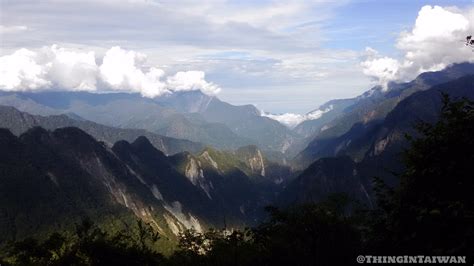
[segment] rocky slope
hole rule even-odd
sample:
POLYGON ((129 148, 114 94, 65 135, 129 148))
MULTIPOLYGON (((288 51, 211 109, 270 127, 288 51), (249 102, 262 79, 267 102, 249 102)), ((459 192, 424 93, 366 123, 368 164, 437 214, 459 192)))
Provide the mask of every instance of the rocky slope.
POLYGON ((407 145, 405 134, 416 136, 415 125, 420 121, 431 123, 436 121, 443 105, 442 100, 442 92, 454 99, 459 99, 463 97, 474 100, 474 75, 468 75, 452 81, 434 86, 429 89, 414 93, 403 100, 381 121, 375 123, 355 124, 350 131, 340 137, 329 140, 317 142, 323 152, 326 147, 326 157, 332 158, 321 158, 312 163, 303 173, 288 184, 280 197, 280 201, 287 204, 296 202, 313 201, 318 201, 332 193, 346 193, 350 197, 370 207, 373 203, 372 177, 380 177, 387 185, 394 186, 398 185, 398 178, 393 174, 400 173, 403 169, 401 154, 403 150, 407 145), (359 159, 355 162, 353 158, 359 159))
MULTIPOLYGON (((208 194, 195 175, 196 170, 191 167, 183 174, 179 171, 174 159, 167 157, 152 145, 146 137, 140 137, 133 142, 119 141, 111 148, 79 129, 73 127, 57 129, 51 132, 36 126, 17 137, 5 129, 0 129, 0 194, 2 198, 0 205, 0 216, 1 240, 18 239, 33 235, 41 235, 58 230, 69 230, 82 218, 89 217, 99 224, 112 227, 125 228, 135 219, 140 219, 150 224, 163 235, 163 242, 175 239, 178 232, 187 228, 194 228, 198 231, 208 227, 241 226, 254 222, 257 218, 257 202, 268 202, 254 183, 251 178, 237 168, 227 171, 224 175, 217 171, 204 171, 205 184, 212 184, 215 188, 208 194)), ((203 153, 199 160, 206 160, 206 167, 212 165, 212 160, 203 153)))
POLYGON ((410 82, 397 84, 397 83, 389 84, 389 88, 385 91, 380 87, 375 87, 355 99, 351 105, 347 106, 337 114, 333 114, 334 118, 328 122, 319 125, 307 147, 294 158, 294 162, 297 167, 303 169, 319 158, 340 155, 342 149, 353 151, 345 154, 350 156, 355 160, 361 160, 369 146, 358 143, 355 144, 351 142, 356 142, 361 131, 368 131, 372 130, 374 126, 383 121, 388 114, 402 101, 414 93, 427 90, 436 85, 451 81, 464 76, 474 74, 474 64, 466 63, 452 65, 443 70, 435 72, 428 72, 420 74, 417 78, 410 82), (352 147, 347 148, 345 147, 352 145, 352 147))

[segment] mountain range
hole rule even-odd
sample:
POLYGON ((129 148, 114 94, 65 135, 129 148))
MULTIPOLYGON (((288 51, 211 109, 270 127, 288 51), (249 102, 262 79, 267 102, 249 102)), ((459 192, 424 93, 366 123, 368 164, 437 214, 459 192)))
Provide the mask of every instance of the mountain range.
POLYGON ((334 149, 326 144, 348 132, 355 124, 367 125, 382 120, 402 100, 415 92, 425 90, 435 85, 455 79, 474 72, 474 64, 464 63, 450 66, 441 71, 423 73, 412 81, 405 83, 390 83, 386 89, 377 86, 355 98, 334 100, 327 102, 309 113, 320 112, 314 119, 308 119, 291 129, 270 118, 263 116, 259 110, 252 105, 235 106, 220 100, 215 96, 210 96, 198 91, 178 92, 150 99, 142 97, 138 94, 120 93, 106 93, 98 94, 83 92, 75 92, 53 91, 37 93, 29 92, 0 92, 0 105, 12 106, 19 110, 35 115, 65 115, 75 120, 86 120, 111 127, 126 129, 139 129, 171 138, 188 140, 219 149, 231 150, 248 145, 255 145, 273 159, 279 161, 294 159, 294 163, 302 170, 318 158, 335 155, 334 149))
POLYGON ((0 187, 2 198, 1 215, 2 241, 22 238, 31 235, 40 235, 59 230, 69 229, 85 215, 99 224, 107 224, 113 221, 112 225, 125 228, 135 217, 153 225, 160 233, 172 239, 182 230, 193 227, 199 231, 212 226, 223 227, 239 227, 255 223, 261 214, 260 207, 270 203, 275 195, 276 185, 264 169, 267 164, 254 146, 237 151, 245 157, 208 149, 195 156, 186 151, 169 157, 154 147, 146 137, 141 136, 131 143, 124 140, 118 141, 111 147, 75 127, 67 127, 49 131, 39 127, 34 127, 17 137, 5 128, 0 131, 1 153, 0 157, 1 173, 0 187))
POLYGON ((184 92, 158 98, 152 99, 142 97, 138 94, 117 93, 103 94, 97 94, 82 92, 55 92, 33 93, 25 92, 5 93, 0 94, 0 105, 7 105, 32 114, 43 115, 64 114, 75 119, 84 119, 108 126, 121 128, 144 129, 150 132, 173 138, 184 139, 209 145, 221 149, 235 149, 242 146, 256 144, 262 149, 269 152, 282 155, 291 144, 297 140, 297 135, 283 125, 274 120, 261 116, 259 111, 252 105, 234 106, 221 101, 216 97, 208 96, 200 92, 184 92))
POLYGON ((294 164, 303 169, 316 160, 324 157, 342 155, 347 155, 357 161, 360 161, 369 147, 353 141, 357 136, 373 129, 374 125, 381 123, 390 112, 402 101, 414 93, 426 90, 436 85, 454 80, 461 77, 474 73, 474 64, 466 63, 452 65, 443 70, 434 72, 427 72, 420 74, 415 80, 405 83, 390 83, 386 89, 377 86, 357 97, 352 99, 339 100, 328 102, 333 106, 333 111, 323 114, 322 119, 305 121, 296 127, 295 130, 309 136, 307 145, 294 159, 294 164), (304 131, 305 128, 310 131, 304 131))
POLYGON ((343 193, 353 200, 370 208, 374 206, 372 177, 378 176, 394 187, 398 182, 393 173, 401 170, 400 155, 406 145, 405 134, 417 134, 412 128, 417 121, 435 122, 442 105, 441 92, 455 98, 466 97, 474 100, 474 64, 454 64, 441 71, 423 73, 412 81, 404 83, 390 83, 386 89, 376 86, 356 98, 332 100, 311 111, 322 113, 318 118, 307 120, 291 129, 264 115, 253 105, 235 106, 197 91, 174 93, 151 99, 136 94, 118 93, 98 94, 83 92, 0 92, 0 196, 0 242, 24 238, 31 235, 43 236, 53 231, 70 230, 82 217, 89 217, 99 224, 112 229, 127 228, 134 219, 142 219, 162 234, 163 247, 170 247, 181 230, 192 228, 201 231, 211 228, 240 228, 257 223, 264 218, 264 207, 271 204, 282 205, 311 201, 320 201, 334 193, 343 193))

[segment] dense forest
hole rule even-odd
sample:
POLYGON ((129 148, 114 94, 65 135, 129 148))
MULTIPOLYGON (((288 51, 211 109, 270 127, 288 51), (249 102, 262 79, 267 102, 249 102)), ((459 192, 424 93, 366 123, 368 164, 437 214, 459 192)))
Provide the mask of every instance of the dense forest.
POLYGON ((98 227, 86 218, 77 224, 74 232, 55 233, 43 240, 28 238, 21 241, 7 243, 1 248, 0 265, 345 265, 356 264, 357 255, 466 255, 469 263, 474 257, 474 163, 474 102, 466 99, 452 100, 444 94, 442 111, 437 123, 431 124, 420 121, 416 126, 418 134, 406 137, 410 145, 401 155, 406 169, 398 175, 400 184, 395 188, 385 185, 381 178, 373 177, 377 200, 377 207, 368 209, 342 194, 335 194, 320 202, 289 206, 285 208, 267 207, 268 217, 260 225, 242 230, 211 230, 201 234, 191 229, 180 233, 178 246, 173 254, 161 255, 155 246, 160 237, 148 224, 138 221, 128 229, 112 233, 98 227))

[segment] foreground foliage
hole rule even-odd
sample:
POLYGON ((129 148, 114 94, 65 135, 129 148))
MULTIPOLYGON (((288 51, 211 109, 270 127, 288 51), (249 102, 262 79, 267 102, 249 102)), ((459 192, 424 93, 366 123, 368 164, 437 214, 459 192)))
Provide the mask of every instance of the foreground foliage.
POLYGON ((415 127, 422 137, 416 138, 407 136, 410 143, 410 149, 406 150, 403 157, 406 169, 400 176, 400 185, 395 189, 388 188, 379 183, 377 189, 380 209, 372 213, 371 247, 380 253, 387 252, 402 254, 424 254, 445 255, 474 254, 474 188, 474 102, 464 99, 452 102, 447 95, 443 95, 443 105, 439 122, 432 124, 421 122, 415 127))
POLYGON ((100 229, 86 218, 82 223, 77 225, 74 235, 65 235, 57 233, 53 233, 45 240, 41 242, 35 239, 29 238, 12 244, 8 246, 2 255, 5 257, 2 264, 10 265, 156 265, 163 261, 163 256, 154 250, 153 245, 158 241, 159 237, 150 226, 138 220, 135 229, 130 231, 122 231, 112 235, 100 229))
POLYGON ((325 202, 318 204, 310 204, 295 206, 284 211, 274 208, 266 208, 270 215, 270 219, 255 228, 242 231, 212 231, 203 234, 192 231, 187 231, 182 234, 180 242, 180 251, 176 253, 169 259, 177 264, 202 265, 330 265, 334 264, 343 265, 353 261, 361 244, 360 237, 352 217, 345 216, 343 206, 346 200, 344 197, 336 196, 325 202))

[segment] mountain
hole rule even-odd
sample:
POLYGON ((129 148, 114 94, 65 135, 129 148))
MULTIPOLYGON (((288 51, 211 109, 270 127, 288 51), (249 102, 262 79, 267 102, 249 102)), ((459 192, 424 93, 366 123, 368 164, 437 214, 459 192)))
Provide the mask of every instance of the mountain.
POLYGON ((344 154, 351 156, 355 160, 361 160, 369 146, 357 141, 361 132, 370 131, 379 123, 402 101, 414 93, 420 91, 424 91, 436 85, 454 80, 466 75, 474 74, 474 64, 466 63, 452 65, 441 71, 421 73, 417 78, 410 82, 404 83, 393 83, 389 84, 389 88, 385 91, 380 87, 375 87, 355 99, 353 104, 346 107, 333 119, 320 127, 319 132, 315 132, 313 137, 305 149, 298 154, 294 159, 295 167, 303 169, 319 158, 344 154), (342 153, 341 150, 346 150, 348 153, 342 153))
MULTIPOLYGON (((203 170, 203 180, 213 186, 212 192, 208 194, 198 183, 194 182, 194 175, 180 172, 177 158, 181 158, 185 155, 194 158, 190 153, 180 153, 170 158, 154 147, 146 137, 139 137, 134 142, 120 141, 110 147, 77 128, 73 127, 62 128, 50 131, 35 126, 19 136, 15 136, 7 129, 0 129, 0 194, 3 198, 0 202, 0 242, 11 239, 21 239, 27 236, 43 236, 53 231, 72 230, 75 224, 85 217, 91 218, 94 222, 111 230, 126 228, 136 219, 140 219, 152 225, 163 237, 164 245, 170 241, 175 241, 179 231, 192 227, 199 231, 209 227, 239 227, 254 223, 260 214, 259 206, 271 200, 265 198, 274 194, 275 183, 271 182, 257 182, 235 166, 224 172, 203 170)), ((199 157, 202 162, 207 159, 203 152, 199 157)), ((202 165, 210 170, 209 162, 202 165)))
MULTIPOLYGON (((157 213, 166 213, 162 206, 154 197, 151 191, 140 183, 138 178, 104 146, 85 133, 75 128, 56 129, 53 133, 40 128, 32 128, 18 138, 5 129, 0 129, 0 164, 2 171, 0 178, 1 201, 1 242, 10 239, 21 239, 27 236, 42 235, 51 232, 72 229, 75 223, 87 216, 100 225, 123 228, 137 217, 151 224, 163 234, 172 235, 163 216, 158 217, 157 213)), ((179 223, 170 213, 171 220, 179 223)))
POLYGON ((203 207, 197 213, 207 213, 213 225, 219 226, 240 227, 245 224, 251 224, 257 221, 263 214, 263 206, 271 203, 273 195, 279 188, 269 179, 263 178, 257 174, 257 169, 253 169, 245 164, 245 159, 241 159, 232 153, 218 151, 211 148, 207 148, 197 155, 186 152, 177 154, 165 159, 162 153, 153 148, 146 138, 140 137, 131 146, 124 142, 119 142, 113 147, 113 151, 137 173, 146 180, 146 176, 162 175, 165 169, 172 169, 175 175, 186 178, 186 184, 192 185, 192 189, 188 188, 189 191, 198 190, 201 194, 206 196, 211 205, 207 206, 194 200, 190 202, 186 202, 187 192, 182 189, 185 184, 173 184, 177 178, 168 174, 167 187, 156 184, 171 195, 182 195, 181 203, 185 206, 194 204, 196 208, 203 207), (156 163, 162 161, 167 163, 163 164, 156 163))
POLYGON ((187 91, 175 92, 170 94, 166 94, 156 98, 154 100, 162 106, 175 110, 181 113, 200 113, 206 110, 211 101, 217 97, 211 96, 205 94, 198 90, 194 91, 187 91))
POLYGON ((345 194, 351 199, 367 206, 372 206, 372 199, 369 195, 371 190, 370 183, 365 182, 358 174, 357 169, 357 164, 352 161, 349 157, 336 157, 334 158, 322 158, 312 164, 296 178, 292 180, 279 196, 278 200, 280 204, 286 205, 291 204, 309 202, 319 202, 324 200, 329 196, 336 193, 345 194))
POLYGON ((263 117, 258 109, 252 105, 234 106, 214 98, 201 113, 207 121, 217 122, 225 124, 237 134, 253 140, 261 147, 270 150, 279 151, 283 153, 297 140, 298 136, 292 132, 285 126, 276 121, 266 117, 263 117))
POLYGON ((224 124, 236 134, 252 141, 252 143, 267 151, 276 151, 282 153, 287 153, 290 146, 299 141, 300 135, 292 131, 287 127, 272 119, 262 116, 260 111, 254 105, 245 105, 237 106, 224 102, 213 96, 208 96, 199 91, 194 91, 190 92, 185 92, 177 93, 154 99, 164 106, 170 107, 183 113, 192 114, 198 114, 204 118, 207 122, 224 124))
POLYGON ((396 159, 407 145, 405 134, 413 136, 418 136, 413 126, 420 121, 428 123, 433 123, 437 121, 441 109, 443 105, 441 93, 444 93, 453 99, 467 98, 473 100, 474 98, 474 75, 468 75, 461 78, 434 86, 428 90, 417 92, 408 97, 397 105, 377 127, 374 131, 366 133, 364 138, 360 138, 369 146, 362 162, 366 171, 377 171, 378 175, 382 176, 383 168, 399 172, 401 165, 401 161, 396 159))
POLYGON ((19 135, 34 127, 42 127, 49 130, 65 127, 78 127, 94 137, 96 139, 105 142, 111 146, 116 142, 120 140, 133 141, 141 136, 147 137, 155 147, 166 154, 174 154, 179 152, 188 151, 194 153, 201 151, 204 147, 204 144, 196 143, 191 141, 171 138, 148 132, 149 131, 138 129, 125 129, 106 126, 76 117, 74 119, 67 115, 57 115, 45 116, 33 115, 20 111, 13 107, 0 105, 0 127, 7 128, 15 135, 19 135))
POLYGON ((283 182, 292 178, 296 174, 292 171, 291 166, 277 162, 272 161, 270 156, 266 153, 264 153, 255 146, 251 145, 249 146, 242 147, 234 151, 235 156, 244 162, 244 163, 253 175, 257 174, 274 183, 279 184, 283 182))
MULTIPOLYGON (((255 146, 250 146, 242 147, 234 151, 221 151, 208 147, 198 154, 194 155, 187 153, 179 154, 171 158, 186 158, 187 163, 194 164, 193 160, 199 164, 209 166, 209 169, 214 170, 222 175, 232 172, 236 169, 243 172, 247 176, 255 183, 268 183, 279 184, 290 178, 293 174, 289 166, 286 166, 272 162, 266 158, 264 153, 255 146)), ((184 164, 178 160, 175 164, 179 165, 184 164)), ((196 167, 188 165, 188 170, 196 167)), ((199 166, 195 172, 199 172, 199 166)), ((182 172, 185 173, 184 167, 182 172)))
POLYGON ((401 101, 415 92, 429 89, 433 86, 453 80, 474 73, 474 64, 470 63, 452 64, 441 71, 429 72, 424 72, 412 81, 405 83, 392 83, 388 84, 388 88, 385 90, 378 86, 357 97, 357 103, 350 106, 344 110, 350 113, 332 122, 328 129, 321 134, 321 137, 326 137, 334 135, 339 135, 347 131, 356 122, 361 122, 366 123, 375 120, 382 119, 401 101))
POLYGON ((304 121, 296 126, 293 131, 294 131, 306 138, 311 137, 317 132, 324 131, 324 126, 331 121, 335 119, 343 113, 346 108, 354 104, 358 100, 355 98, 348 99, 338 99, 329 101, 325 103, 316 109, 308 113, 309 114, 318 111, 322 113, 321 117, 317 119, 313 119, 304 121))
POLYGON ((297 153, 290 153, 289 147, 301 139, 300 135, 292 131, 278 122, 267 117, 263 117, 258 109, 251 105, 235 106, 222 101, 216 97, 203 94, 199 91, 179 92, 151 99, 142 97, 138 94, 116 93, 108 93, 98 94, 83 92, 50 92, 33 93, 29 92, 0 92, 0 105, 12 106, 22 111, 42 115, 54 115, 65 114, 75 119, 84 119, 112 127, 142 129, 161 135, 203 143, 221 149, 234 149, 248 145, 256 145, 265 152, 274 154, 275 158, 282 159, 286 151, 291 157, 297 153))
POLYGON ((69 114, 70 117, 74 116, 108 126, 122 128, 144 129, 151 132, 169 137, 204 143, 215 147, 232 149, 251 144, 252 141, 239 136, 223 124, 206 122, 201 116, 187 116, 175 110, 160 105, 152 99, 142 97, 138 94, 118 93, 109 93, 101 94, 82 92, 59 92, 40 92, 36 93, 28 92, 3 92, 0 96, 0 105, 12 106, 20 110, 36 114, 50 115, 55 114, 69 114))
POLYGON ((292 131, 273 120, 261 116, 258 110, 252 105, 235 106, 198 92, 183 92, 152 99, 144 98, 136 94, 95 94, 79 92, 0 93, 0 102, 11 106, 0 106, 0 127, 9 128, 0 130, 0 242, 32 236, 43 236, 53 231, 71 230, 77 222, 88 216, 96 223, 111 230, 127 229, 136 218, 149 223, 163 236, 161 245, 169 247, 181 230, 192 228, 200 231, 210 228, 240 228, 255 224, 264 217, 263 207, 272 204, 286 205, 310 201, 320 201, 335 193, 345 193, 353 200, 370 207, 374 205, 372 177, 376 176, 393 186, 398 184, 394 174, 403 170, 399 160, 401 151, 406 147, 405 133, 414 134, 413 125, 420 120, 431 122, 436 120, 442 106, 441 91, 455 98, 464 97, 474 99, 474 64, 456 64, 442 71, 420 74, 413 82, 390 84, 387 91, 377 86, 357 98, 330 101, 315 111, 322 113, 320 118, 304 122, 292 131), (281 152, 292 154, 305 141, 310 142, 289 166, 281 152), (274 163, 272 158, 281 158, 283 163, 274 163), (189 140, 168 137, 169 135, 182 137, 189 140), (30 114, 23 111, 28 110, 37 114, 30 114))
POLYGON ((224 153, 211 149, 207 149, 198 155, 194 155, 187 153, 183 153, 175 155, 170 158, 173 164, 180 173, 185 176, 198 188, 203 192, 214 202, 219 203, 219 209, 222 213, 219 221, 224 222, 226 226, 241 226, 243 220, 248 224, 254 223, 262 218, 264 214, 263 209, 266 205, 271 204, 279 188, 274 182, 257 174, 242 161, 228 153, 224 153))
POLYGON ((429 89, 414 93, 398 103, 394 109, 388 113, 383 121, 371 122, 366 124, 358 123, 351 128, 348 132, 340 137, 329 140, 325 143, 321 141, 317 144, 335 148, 338 150, 328 150, 326 154, 333 153, 327 157, 319 158, 314 162, 297 177, 289 182, 279 197, 279 202, 283 204, 311 201, 318 201, 333 193, 346 193, 349 197, 369 206, 373 203, 373 194, 371 182, 371 178, 378 177, 390 186, 398 185, 398 179, 393 174, 403 172, 403 167, 400 156, 403 149, 407 147, 406 134, 417 137, 414 127, 420 120, 430 124, 437 121, 443 104, 441 93, 445 93, 455 100, 463 97, 474 100, 474 75, 468 75, 455 80, 434 86, 429 89), (358 158, 355 163, 348 155, 358 158))

